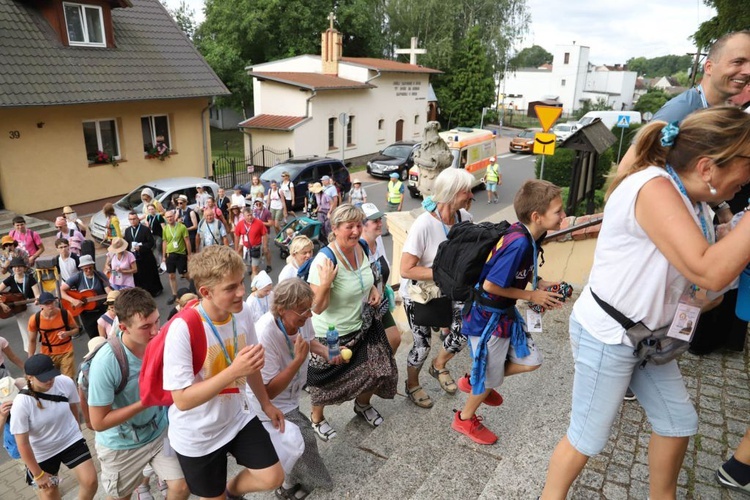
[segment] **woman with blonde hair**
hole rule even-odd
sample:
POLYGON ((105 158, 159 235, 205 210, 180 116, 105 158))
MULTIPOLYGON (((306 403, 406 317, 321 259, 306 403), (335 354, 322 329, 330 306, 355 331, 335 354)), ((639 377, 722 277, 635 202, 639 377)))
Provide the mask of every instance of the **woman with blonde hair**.
POLYGON ((103 207, 102 211, 106 218, 106 232, 105 241, 110 243, 115 238, 122 238, 122 233, 119 218, 117 217, 112 203, 106 203, 103 207))
POLYGON ((280 273, 278 279, 278 283, 290 278, 297 277, 299 268, 312 257, 314 249, 314 243, 307 236, 299 235, 294 237, 289 245, 289 251, 290 255, 287 259, 287 263, 280 273))
POLYGON ((604 448, 629 385, 647 414, 652 429, 649 447, 650 499, 675 499, 678 476, 690 437, 698 431, 698 419, 675 358, 660 364, 634 356, 651 344, 631 340, 631 322, 653 331, 683 325, 680 318, 686 312, 699 316, 701 305, 708 304, 733 282, 750 261, 750 218, 745 217, 725 236, 716 242, 710 205, 732 198, 750 179, 750 116, 735 108, 716 107, 695 112, 678 125, 655 121, 641 128, 635 140, 636 161, 612 182, 589 281, 574 306, 570 321, 570 334, 575 370, 569 428, 551 456, 542 500, 563 499, 591 456, 597 455, 604 448))

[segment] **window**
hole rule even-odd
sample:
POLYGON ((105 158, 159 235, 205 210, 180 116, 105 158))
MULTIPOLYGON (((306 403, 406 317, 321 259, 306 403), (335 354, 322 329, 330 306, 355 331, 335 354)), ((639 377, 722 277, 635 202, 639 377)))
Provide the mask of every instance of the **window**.
POLYGON ((566 84, 566 79, 562 79, 561 82, 561 86, 565 86, 566 84))
POLYGON ((384 119, 380 119, 379 121, 378 119, 378 130, 384 130, 384 119))
POLYGON ((328 123, 328 149, 335 149, 335 126, 336 118, 329 118, 328 123))
POLYGON ((94 163, 99 151, 104 152, 112 158, 117 160, 121 160, 117 127, 115 119, 88 121, 83 122, 83 128, 87 159, 90 163, 94 163))
POLYGON ((569 64, 570 57, 570 53, 566 52, 565 54, 564 52, 564 64, 569 64))
POLYGON ((385 142, 385 120, 383 119, 379 119, 377 125, 377 142, 385 142))
POLYGON ((353 116, 349 116, 346 128, 346 140, 347 146, 349 146, 354 145, 353 136, 354 121, 355 117, 353 116))
POLYGON ((419 123, 419 115, 415 115, 414 118, 414 125, 418 125, 419 123))
POLYGON ((98 6, 64 3, 64 12, 69 44, 72 45, 81 45, 106 46, 102 8, 98 6))
POLYGON ((155 115, 153 116, 146 116, 141 118, 142 133, 144 149, 144 153, 148 154, 153 151, 159 141, 163 142, 171 149, 172 145, 170 140, 168 115, 155 115))

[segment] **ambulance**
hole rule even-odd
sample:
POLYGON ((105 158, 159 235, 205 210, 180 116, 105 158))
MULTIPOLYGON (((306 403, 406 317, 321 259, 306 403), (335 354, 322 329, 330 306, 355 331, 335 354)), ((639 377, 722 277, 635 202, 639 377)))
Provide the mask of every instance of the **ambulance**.
MULTIPOLYGON (((496 155, 496 131, 491 131, 462 127, 458 127, 438 134, 445 141, 453 156, 452 168, 463 168, 474 176, 473 188, 480 185, 490 162, 490 158, 496 155)), ((419 169, 415 164, 409 171, 409 181, 408 188, 412 198, 421 197, 418 187, 419 169)))

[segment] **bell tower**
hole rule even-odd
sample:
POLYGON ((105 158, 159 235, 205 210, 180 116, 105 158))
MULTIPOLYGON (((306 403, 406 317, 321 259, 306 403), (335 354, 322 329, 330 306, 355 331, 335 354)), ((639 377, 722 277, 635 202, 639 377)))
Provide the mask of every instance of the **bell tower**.
POLYGON ((334 27, 334 22, 336 18, 332 12, 327 16, 330 24, 328 29, 322 35, 321 50, 322 74, 338 76, 338 63, 342 56, 342 36, 334 27))

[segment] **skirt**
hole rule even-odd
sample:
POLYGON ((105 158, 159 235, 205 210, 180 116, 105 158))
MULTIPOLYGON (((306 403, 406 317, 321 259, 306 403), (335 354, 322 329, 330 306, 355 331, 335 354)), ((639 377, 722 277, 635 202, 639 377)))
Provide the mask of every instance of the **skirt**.
POLYGON ((287 478, 288 482, 292 484, 300 484, 307 490, 318 488, 329 490, 333 489, 333 481, 328 470, 319 453, 316 434, 312 427, 311 422, 308 418, 299 411, 299 407, 285 413, 285 419, 290 422, 296 424, 299 428, 303 437, 305 449, 302 455, 298 460, 287 478))

